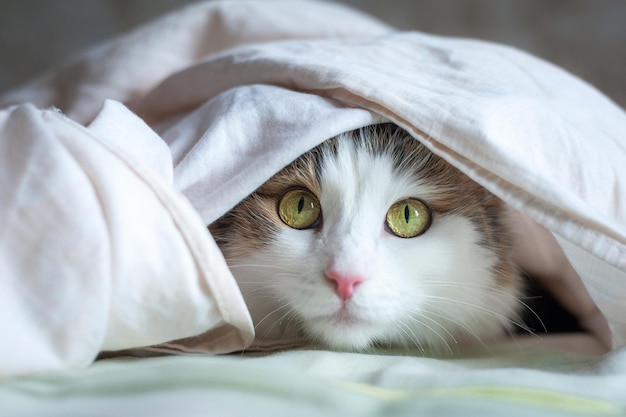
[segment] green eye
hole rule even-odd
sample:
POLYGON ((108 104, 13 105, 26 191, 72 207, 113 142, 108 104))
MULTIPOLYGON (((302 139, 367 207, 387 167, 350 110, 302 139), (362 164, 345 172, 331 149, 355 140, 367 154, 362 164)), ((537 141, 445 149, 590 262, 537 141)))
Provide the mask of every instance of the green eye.
POLYGON ((290 227, 296 229, 307 229, 315 226, 321 217, 321 209, 319 201, 312 193, 304 189, 294 189, 285 193, 281 198, 278 204, 278 212, 279 216, 284 223, 290 227))
POLYGON ((389 209, 386 216, 386 225, 390 232, 399 237, 406 238, 410 238, 415 237, 423 233, 429 228, 431 221, 431 212, 428 206, 418 199, 411 198, 407 198, 394 203, 389 209))

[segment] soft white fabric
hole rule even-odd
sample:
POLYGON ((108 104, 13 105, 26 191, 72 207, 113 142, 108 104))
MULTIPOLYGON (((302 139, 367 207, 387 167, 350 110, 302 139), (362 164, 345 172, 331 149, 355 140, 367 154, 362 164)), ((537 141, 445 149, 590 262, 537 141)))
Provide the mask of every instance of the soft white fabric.
MULTIPOLYGON (((11 288, 2 297, 2 329, 23 329, 36 353, 20 356, 19 344, 2 345, 12 357, 37 365, 37 358, 68 348, 59 366, 85 364, 100 349, 118 349, 208 333, 168 345, 173 349, 204 351, 243 348, 249 343, 250 323, 226 266, 204 228, 298 155, 337 133, 384 119, 395 121, 436 152, 520 211, 554 232, 593 298, 610 322, 616 347, 626 344, 626 184, 626 114, 590 86, 554 66, 510 48, 484 42, 399 32, 362 15, 325 2, 206 2, 182 10, 86 53, 69 65, 0 98, 0 106, 32 101, 38 107, 56 106, 77 123, 94 122, 87 130, 55 113, 22 106, 2 113, 2 223, 8 225, 1 237, 3 259, 17 259, 1 277, 11 288), (41 336, 41 310, 50 310, 46 289, 56 268, 63 272, 59 295, 72 314, 58 313, 57 325, 41 336), (110 101, 97 116, 106 98, 122 101, 163 137, 173 153, 173 174, 160 139, 129 111, 110 101), (65 148, 66 129, 86 139, 72 141, 72 159, 60 151, 37 153, 45 146, 65 148), (184 193, 201 217, 202 223, 169 185, 172 175, 175 189, 184 193), (226 322, 237 328, 226 343, 220 330, 226 322), (36 187, 18 187, 23 178, 37 179, 36 187), (50 194, 56 206, 34 205, 50 194), (221 290, 239 301, 226 306, 221 290), (58 251, 72 255, 69 263, 58 251), (89 288, 75 291, 76 282, 89 288), (69 195, 56 192, 69 186, 69 195), (81 310, 80 320, 69 321, 81 310)), ((536 260, 538 270, 554 270, 550 257, 536 260)))
POLYGON ((53 110, 41 111, 28 104, 0 111, 0 221, 2 225, 0 236, 0 328, 3 332, 0 347, 0 376, 88 365, 101 350, 122 349, 159 343, 219 328, 224 336, 210 347, 216 352, 227 352, 239 348, 252 338, 252 325, 240 293, 216 245, 207 235, 203 224, 189 203, 171 188, 172 166, 170 153, 160 138, 139 119, 119 103, 108 102, 100 116, 88 130, 53 110))

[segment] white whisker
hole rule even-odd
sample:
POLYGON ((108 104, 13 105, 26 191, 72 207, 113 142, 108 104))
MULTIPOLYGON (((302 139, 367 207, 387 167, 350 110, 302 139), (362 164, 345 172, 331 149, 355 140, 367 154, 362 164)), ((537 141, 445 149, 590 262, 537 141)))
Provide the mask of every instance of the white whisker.
POLYGON ((488 308, 480 304, 472 303, 455 299, 450 298, 431 295, 427 295, 426 298, 436 300, 442 302, 453 303, 465 306, 488 314, 501 320, 501 322, 507 322, 528 332, 533 334, 532 330, 522 323, 519 323, 511 318, 488 308))
MULTIPOLYGON (((450 352, 450 353, 454 353, 448 342, 446 338, 434 328, 430 325, 420 320, 423 316, 418 317, 416 316, 412 316, 408 318, 408 319, 429 330, 439 338, 450 352)), ((433 321, 436 324, 448 333, 449 333, 439 322, 433 321)), ((456 339, 455 342, 456 344, 456 339)))
POLYGON ((251 263, 244 263, 240 264, 228 264, 229 268, 254 268, 277 269, 286 271, 290 271, 291 270, 287 267, 279 264, 271 264, 251 263))
POLYGON ((415 333, 411 328, 411 327, 401 322, 396 323, 398 329, 407 337, 407 339, 411 342, 423 353, 425 353, 425 349, 423 344, 419 337, 415 333))

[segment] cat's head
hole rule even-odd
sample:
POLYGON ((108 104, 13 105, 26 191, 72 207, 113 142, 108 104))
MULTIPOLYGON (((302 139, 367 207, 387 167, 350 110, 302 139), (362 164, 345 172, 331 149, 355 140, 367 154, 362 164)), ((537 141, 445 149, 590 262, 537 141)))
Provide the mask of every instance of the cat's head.
POLYGON ((387 124, 367 127, 332 138, 301 157, 277 174, 254 193, 210 227, 241 288, 257 328, 257 337, 280 337, 281 332, 303 331, 313 342, 340 349, 362 349, 374 343, 425 346, 489 339, 508 328, 518 304, 515 299, 520 287, 518 275, 510 258, 510 244, 501 201, 430 151, 395 125, 387 124))

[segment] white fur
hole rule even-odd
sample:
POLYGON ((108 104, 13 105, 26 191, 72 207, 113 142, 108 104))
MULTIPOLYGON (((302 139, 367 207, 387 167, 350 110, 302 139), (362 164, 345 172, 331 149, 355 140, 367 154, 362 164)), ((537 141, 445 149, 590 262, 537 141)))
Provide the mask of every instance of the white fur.
POLYGON ((501 332, 515 306, 514 295, 497 288, 491 272, 497 257, 490 250, 477 244, 480 236, 468 219, 457 216, 435 216, 430 229, 422 235, 409 239, 397 238, 386 231, 384 225, 386 212, 393 203, 404 197, 418 197, 426 201, 437 191, 427 184, 416 183, 414 179, 397 175, 388 156, 375 157, 340 141, 337 157, 326 156, 321 185, 323 191, 320 197, 323 214, 323 225, 320 231, 285 229, 269 247, 237 262, 233 270, 247 301, 257 328, 257 337, 278 337, 290 326, 300 326, 309 337, 330 347, 342 349, 363 349, 375 342, 426 347, 489 339, 501 332), (353 297, 344 305, 323 273, 329 265, 339 272, 362 275, 367 279, 358 286, 353 297))

